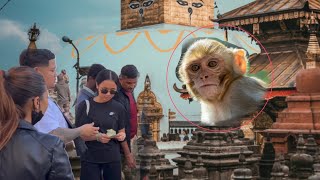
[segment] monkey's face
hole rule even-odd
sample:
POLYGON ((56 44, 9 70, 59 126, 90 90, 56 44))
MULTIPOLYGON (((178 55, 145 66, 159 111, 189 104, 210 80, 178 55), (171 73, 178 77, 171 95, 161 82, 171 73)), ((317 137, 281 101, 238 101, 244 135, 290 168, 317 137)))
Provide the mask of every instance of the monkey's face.
POLYGON ((213 100, 215 99, 222 93, 223 89, 221 84, 224 80, 224 78, 227 73, 225 69, 225 63, 222 57, 216 54, 210 54, 203 57, 190 62, 187 66, 187 73, 190 81, 189 85, 191 88, 193 92, 198 92, 198 94, 203 98, 201 99, 213 100))

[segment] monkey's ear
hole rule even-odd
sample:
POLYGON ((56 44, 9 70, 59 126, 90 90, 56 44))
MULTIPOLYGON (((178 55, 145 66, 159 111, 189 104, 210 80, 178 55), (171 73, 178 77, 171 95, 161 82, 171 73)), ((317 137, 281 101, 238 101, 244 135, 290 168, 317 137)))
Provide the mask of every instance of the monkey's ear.
POLYGON ((236 73, 240 75, 244 75, 246 73, 247 67, 246 51, 245 51, 242 49, 235 49, 234 52, 234 57, 233 68, 236 73))

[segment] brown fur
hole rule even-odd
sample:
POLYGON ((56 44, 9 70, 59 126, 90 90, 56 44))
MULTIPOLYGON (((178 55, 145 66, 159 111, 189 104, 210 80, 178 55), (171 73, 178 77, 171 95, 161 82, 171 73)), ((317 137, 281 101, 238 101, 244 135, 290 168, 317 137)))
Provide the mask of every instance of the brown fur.
POLYGON ((257 108, 261 102, 265 89, 254 79, 245 76, 247 65, 246 53, 244 50, 232 49, 226 47, 218 41, 207 39, 201 39, 192 44, 186 52, 180 66, 179 73, 182 80, 186 85, 187 89, 191 96, 201 103, 202 113, 202 121, 211 124, 217 124, 231 120, 233 121, 249 113, 257 108), (209 66, 209 65, 213 60, 216 65, 209 66), (193 67, 197 67, 194 70, 193 67))

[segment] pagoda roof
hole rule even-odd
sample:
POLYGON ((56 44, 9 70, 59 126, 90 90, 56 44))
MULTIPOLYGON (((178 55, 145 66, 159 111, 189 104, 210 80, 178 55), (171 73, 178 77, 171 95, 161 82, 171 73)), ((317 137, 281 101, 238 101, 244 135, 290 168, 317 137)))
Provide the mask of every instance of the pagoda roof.
POLYGON ((256 55, 249 58, 250 64, 250 73, 255 74, 261 71, 266 71, 270 80, 271 80, 269 88, 284 88, 295 87, 295 78, 299 70, 304 68, 303 66, 304 62, 303 59, 306 59, 306 55, 300 50, 285 51, 273 52, 269 53, 270 58, 272 63, 270 63, 267 54, 265 53, 256 54, 256 55))
POLYGON ((308 9, 315 12, 320 12, 320 1, 318 0, 257 0, 255 1, 235 9, 223 14, 216 20, 217 22, 237 19, 241 19, 251 17, 256 17, 274 14, 278 14, 296 11, 298 12, 304 10, 308 10, 308 9))

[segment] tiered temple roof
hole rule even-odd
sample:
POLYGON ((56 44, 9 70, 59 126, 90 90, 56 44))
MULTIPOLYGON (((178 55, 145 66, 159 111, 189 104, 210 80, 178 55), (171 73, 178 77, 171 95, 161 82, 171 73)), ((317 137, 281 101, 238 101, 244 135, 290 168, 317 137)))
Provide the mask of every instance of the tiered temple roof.
POLYGON ((238 26, 239 25, 244 25, 256 23, 267 22, 275 21, 285 19, 293 19, 306 16, 306 10, 312 11, 316 13, 318 18, 320 18, 320 2, 317 0, 257 0, 253 2, 235 9, 224 14, 220 16, 215 20, 221 24, 227 22, 226 24, 238 26))
MULTIPOLYGON (((250 62, 250 73, 254 74, 262 70, 266 71, 270 80, 271 80, 270 87, 275 89, 274 93, 278 93, 276 91, 295 87, 295 78, 298 71, 305 68, 307 59, 306 54, 308 47, 309 40, 308 23, 312 14, 315 19, 320 19, 320 1, 316 0, 257 0, 248 4, 218 16, 218 18, 212 21, 231 26, 236 26, 241 28, 252 34, 261 42, 262 46, 260 44, 261 53, 251 55, 249 60, 250 62), (270 56, 270 60, 268 59, 268 55, 270 56)), ((235 30, 235 28, 228 28, 224 27, 226 31, 235 30)), ((289 89, 290 93, 285 95, 290 95, 293 89, 289 89)), ((271 97, 274 95, 267 95, 271 97)))

